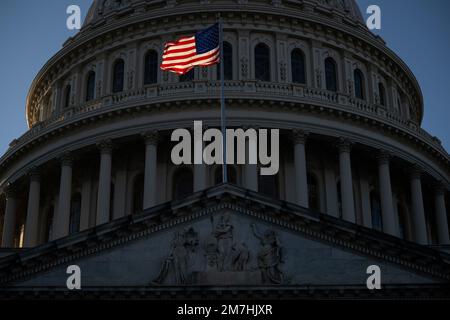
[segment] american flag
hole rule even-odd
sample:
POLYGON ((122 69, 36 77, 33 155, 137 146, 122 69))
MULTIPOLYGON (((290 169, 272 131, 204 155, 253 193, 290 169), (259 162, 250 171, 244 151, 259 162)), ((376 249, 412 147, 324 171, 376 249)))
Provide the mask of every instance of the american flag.
POLYGON ((170 42, 165 44, 161 69, 179 74, 180 75, 186 74, 196 66, 208 66, 216 64, 220 62, 219 26, 219 24, 215 24, 207 29, 197 32, 195 36, 184 37, 174 42, 170 42))

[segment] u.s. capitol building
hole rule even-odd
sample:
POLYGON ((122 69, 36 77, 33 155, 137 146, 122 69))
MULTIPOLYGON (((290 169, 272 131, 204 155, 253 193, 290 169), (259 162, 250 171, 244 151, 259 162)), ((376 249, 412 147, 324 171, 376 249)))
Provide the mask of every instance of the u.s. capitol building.
POLYGON ((46 63, 33 82, 27 98, 26 111, 29 131, 14 141, 0 161, 0 225, 2 245, 0 252, 0 298, 125 298, 260 297, 303 298, 410 297, 431 298, 450 296, 449 211, 450 157, 439 141, 421 128, 424 108, 420 86, 408 66, 366 27, 355 0, 94 0, 80 33, 64 42, 63 48, 46 63), (276 176, 260 176, 258 165, 229 165, 229 184, 222 184, 221 167, 204 165, 176 166, 171 162, 171 131, 180 128, 191 129, 196 119, 209 128, 220 128, 220 75, 217 67, 199 68, 181 77, 159 70, 164 43, 206 28, 215 23, 220 12, 224 22, 224 68, 228 127, 280 129, 280 170, 276 176), (68 291, 66 269, 71 265, 80 266, 82 290, 68 291), (368 266, 380 267, 382 289, 370 291, 366 285, 368 266))

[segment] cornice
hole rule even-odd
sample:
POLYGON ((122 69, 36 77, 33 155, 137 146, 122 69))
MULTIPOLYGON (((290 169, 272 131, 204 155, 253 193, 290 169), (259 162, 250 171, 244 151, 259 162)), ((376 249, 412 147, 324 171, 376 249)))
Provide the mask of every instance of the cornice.
POLYGON ((33 287, 24 287, 16 288, 12 287, 0 288, 0 300, 50 300, 96 300, 100 299, 115 300, 176 301, 180 300, 184 301, 204 299, 216 300, 223 299, 239 302, 243 300, 303 300, 315 300, 319 299, 334 300, 350 299, 363 300, 385 300, 392 301, 407 300, 421 301, 450 299, 450 285, 442 284, 433 285, 427 284, 399 285, 384 285, 382 290, 367 290, 367 286, 344 285, 340 286, 298 286, 254 287, 250 286, 240 287, 229 286, 225 287, 205 287, 193 286, 171 287, 125 287, 121 286, 107 287, 85 287, 81 290, 69 291, 63 288, 33 287))
MULTIPOLYGON (((182 111, 191 106, 212 105, 218 102, 210 96, 196 96, 194 100, 191 96, 184 96, 180 94, 169 97, 165 97, 160 101, 152 98, 152 103, 145 101, 136 101, 132 104, 128 102, 118 104, 113 107, 99 108, 93 111, 76 115, 58 123, 51 125, 25 143, 10 148, 0 160, 0 174, 20 157, 51 140, 69 133, 76 129, 81 129, 100 122, 117 119, 124 116, 164 111, 182 111)), ((388 122, 382 121, 367 114, 360 114, 353 111, 339 109, 332 105, 327 105, 321 101, 315 102, 299 102, 295 100, 289 101, 287 97, 280 97, 278 101, 273 97, 262 96, 258 100, 255 96, 237 95, 232 98, 231 94, 226 104, 232 107, 243 104, 255 108, 261 108, 273 111, 302 112, 318 115, 325 118, 336 119, 350 123, 356 123, 367 128, 389 136, 393 136, 417 149, 429 154, 450 174, 450 157, 442 151, 431 145, 422 138, 418 137, 404 129, 388 122)))
POLYGON ((171 229, 179 225, 193 222, 207 216, 227 210, 257 219, 301 235, 309 239, 326 243, 336 247, 402 267, 413 272, 440 280, 450 281, 450 255, 413 243, 409 242, 329 216, 315 213, 307 209, 288 203, 271 199, 260 194, 230 185, 221 185, 195 194, 181 201, 175 201, 150 209, 139 215, 131 215, 68 237, 0 259, 0 287, 15 282, 28 279, 34 275, 81 258, 122 246, 127 243, 144 239, 155 233, 171 229))
MULTIPOLYGON (((90 28, 83 30, 70 42, 60 51, 51 58, 38 73, 31 86, 27 99, 27 109, 26 113, 28 117, 31 98, 37 86, 57 63, 63 61, 66 57, 73 61, 81 51, 83 52, 82 46, 92 49, 97 45, 102 42, 99 37, 103 37, 109 35, 110 40, 115 38, 117 34, 125 34, 132 28, 143 29, 145 24, 156 25, 159 23, 155 20, 161 19, 160 24, 165 20, 169 21, 170 17, 186 15, 207 14, 214 18, 216 10, 227 12, 229 15, 256 14, 271 16, 276 16, 283 20, 287 17, 292 19, 292 25, 306 23, 312 23, 318 26, 325 26, 339 32, 344 32, 348 37, 354 39, 351 43, 357 43, 362 41, 382 53, 399 66, 415 88, 415 92, 419 95, 420 119, 423 117, 423 99, 420 87, 414 75, 408 67, 393 51, 388 48, 374 35, 367 31, 363 31, 353 27, 349 27, 332 19, 326 19, 314 14, 288 11, 284 8, 280 8, 264 6, 240 5, 238 10, 235 5, 219 5, 209 4, 207 9, 202 5, 188 7, 178 7, 145 12, 115 21, 113 21, 94 29, 90 28), (123 30, 118 32, 119 28, 123 30)), ((192 29, 187 23, 185 30, 192 29)), ((377 52, 372 56, 380 56, 377 52)), ((174 32, 169 29, 167 32, 174 32)), ((315 26, 312 30, 316 30, 315 26)), ((327 37, 331 36, 327 33, 327 37)))

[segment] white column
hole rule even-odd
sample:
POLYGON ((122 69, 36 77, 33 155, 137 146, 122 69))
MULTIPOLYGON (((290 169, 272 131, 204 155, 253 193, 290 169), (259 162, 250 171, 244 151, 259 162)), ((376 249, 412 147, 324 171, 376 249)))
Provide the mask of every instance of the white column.
POLYGON ((244 169, 245 175, 245 188, 249 190, 257 192, 258 190, 258 169, 257 165, 246 164, 244 169))
POLYGON ((6 207, 4 219, 2 241, 2 248, 12 248, 14 244, 14 237, 16 222, 17 196, 14 189, 10 186, 5 190, 6 200, 6 207))
POLYGON ((60 187, 58 203, 58 207, 56 212, 54 224, 54 229, 52 235, 53 239, 52 240, 61 238, 67 236, 69 232, 70 217, 71 195, 72 174, 72 170, 73 160, 70 154, 65 154, 61 159, 61 168, 60 187))
POLYGON ((354 223, 356 222, 354 203, 353 186, 352 179, 351 156, 350 158, 351 145, 350 141, 345 139, 341 139, 339 146, 339 153, 340 175, 341 188, 342 210, 342 216, 344 220, 354 223))
POLYGON ((378 163, 379 183, 381 203, 382 215, 383 227, 383 231, 388 234, 395 236, 399 235, 398 233, 394 211, 391 182, 390 173, 390 155, 387 153, 382 151, 378 156, 378 163))
POLYGON ((38 239, 38 226, 39 218, 40 196, 40 175, 38 170, 34 169, 30 174, 29 192, 28 199, 28 207, 27 211, 25 231, 24 240, 24 247, 33 247, 37 245, 38 239))
POLYGON ((128 159, 122 158, 123 163, 121 163, 117 172, 115 176, 115 182, 114 187, 115 185, 114 200, 114 207, 113 218, 116 219, 120 218, 126 215, 126 207, 127 199, 126 194, 128 173, 126 164, 128 159))
POLYGON ((428 244, 427 232, 425 216, 421 183, 421 170, 418 168, 414 168, 411 173, 410 178, 411 190, 412 206, 412 210, 414 230, 414 237, 417 243, 422 244, 428 244))
POLYGON ((294 153, 295 173, 295 180, 296 202, 299 205, 308 208, 309 206, 308 184, 307 179, 307 173, 306 158, 305 145, 307 137, 307 133, 301 130, 293 130, 294 153))
POLYGON ((144 184, 143 207, 145 209, 150 208, 156 205, 157 179, 157 158, 158 136, 158 131, 151 131, 143 134, 145 141, 145 169, 144 184))
MULTIPOLYGON (((248 140, 247 138, 245 143, 246 147, 245 154, 246 159, 244 171, 245 178, 244 180, 245 184, 245 188, 252 191, 258 192, 258 169, 257 160, 255 161, 257 158, 257 140, 255 140, 255 136, 251 135, 248 140), (256 154, 256 157, 251 156, 256 154)), ((246 130, 250 129, 254 130, 254 128, 248 127, 242 129, 246 130)))
POLYGON ((439 244, 444 245, 448 245, 450 244, 448 224, 446 209, 445 198, 445 191, 446 189, 442 186, 438 186, 435 191, 435 209, 436 221, 438 233, 438 238, 439 244))
POLYGON ((97 214, 96 225, 100 225, 109 222, 110 214, 111 179, 112 157, 112 144, 110 140, 106 140, 98 144, 98 147, 100 151, 100 163, 99 184, 98 188, 97 209, 97 214))
POLYGON ((196 164, 198 165, 194 165, 194 192, 202 191, 203 190, 207 189, 207 166, 204 164, 196 164))

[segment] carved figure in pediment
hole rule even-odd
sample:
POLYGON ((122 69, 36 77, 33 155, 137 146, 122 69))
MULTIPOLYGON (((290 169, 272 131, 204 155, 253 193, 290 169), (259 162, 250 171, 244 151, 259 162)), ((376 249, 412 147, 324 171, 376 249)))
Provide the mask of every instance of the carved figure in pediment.
POLYGON ((208 271, 218 271, 222 272, 227 271, 245 271, 250 258, 250 251, 245 243, 235 243, 234 236, 234 227, 228 214, 221 215, 217 224, 214 223, 214 219, 211 215, 212 230, 211 234, 205 245, 207 268, 208 271))

